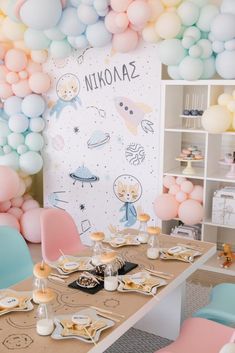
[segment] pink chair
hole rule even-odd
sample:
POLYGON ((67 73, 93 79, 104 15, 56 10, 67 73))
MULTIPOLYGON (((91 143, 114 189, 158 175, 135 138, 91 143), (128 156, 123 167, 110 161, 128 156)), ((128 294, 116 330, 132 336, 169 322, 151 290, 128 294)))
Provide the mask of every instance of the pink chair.
POLYGON ((40 220, 41 226, 41 240, 42 256, 45 261, 48 262, 57 260, 61 255, 60 249, 64 254, 70 255, 74 255, 80 252, 85 249, 85 246, 81 244, 80 236, 77 230, 77 228, 71 216, 66 212, 62 210, 51 208, 53 209, 45 209, 41 214, 40 220))
POLYGON ((198 318, 190 318, 185 321, 182 326, 179 336, 176 341, 164 348, 157 351, 157 353, 210 353, 218 353, 225 344, 230 341, 232 336, 234 333, 234 328, 229 327, 206 319, 198 318))

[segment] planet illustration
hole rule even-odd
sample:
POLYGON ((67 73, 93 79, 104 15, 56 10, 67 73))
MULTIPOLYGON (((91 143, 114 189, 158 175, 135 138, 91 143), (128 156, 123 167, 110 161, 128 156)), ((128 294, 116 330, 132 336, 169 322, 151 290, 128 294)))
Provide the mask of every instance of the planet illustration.
POLYGON ((144 161, 145 157, 145 152, 144 148, 141 144, 135 143, 130 143, 132 144, 128 145, 125 151, 125 156, 127 161, 132 165, 137 166, 141 164, 144 161))
POLYGON ((151 127, 151 122, 147 120, 143 120, 146 114, 151 112, 152 110, 150 107, 145 104, 132 101, 131 99, 124 97, 116 97, 114 100, 116 109, 120 116, 123 118, 127 128, 132 134, 137 135, 137 129, 140 124, 141 124, 141 126, 144 130, 146 132, 144 128, 147 124, 145 123, 148 122, 151 127), (144 127, 142 125, 142 121, 144 121, 145 122, 144 127))
POLYGON ((77 168, 74 173, 70 173, 69 176, 74 180, 73 185, 75 185, 77 181, 82 183, 82 188, 84 185, 84 183, 89 183, 91 187, 93 187, 92 183, 99 181, 99 177, 92 174, 90 170, 86 167, 83 165, 77 168))
POLYGON ((65 142, 64 144, 64 140, 62 136, 61 135, 57 135, 53 137, 52 140, 52 146, 56 151, 60 151, 63 150, 65 142))
POLYGON ((109 133, 105 133, 102 131, 96 130, 98 131, 94 131, 90 138, 87 142, 87 145, 89 149, 91 149, 99 147, 105 144, 110 140, 110 136, 109 133))

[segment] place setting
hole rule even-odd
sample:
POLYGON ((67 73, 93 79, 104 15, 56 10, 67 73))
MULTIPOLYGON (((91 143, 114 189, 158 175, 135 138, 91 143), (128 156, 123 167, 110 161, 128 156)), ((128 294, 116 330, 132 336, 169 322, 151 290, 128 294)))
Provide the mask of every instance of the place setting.
POLYGON ((4 290, 0 290, 0 316, 13 312, 22 311, 28 311, 33 310, 33 305, 31 301, 33 297, 32 292, 28 291, 17 291, 9 289, 2 289, 4 290))

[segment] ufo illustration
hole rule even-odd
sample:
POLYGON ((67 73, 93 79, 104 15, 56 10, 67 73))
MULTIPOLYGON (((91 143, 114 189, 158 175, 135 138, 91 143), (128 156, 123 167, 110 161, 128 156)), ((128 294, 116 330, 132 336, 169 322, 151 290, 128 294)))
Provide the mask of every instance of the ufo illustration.
POLYGON ((93 175, 89 169, 83 165, 77 168, 74 173, 70 173, 69 176, 74 180, 73 185, 75 185, 77 181, 82 183, 82 188, 84 185, 84 183, 89 183, 91 187, 93 187, 92 183, 99 181, 99 177, 93 175))
POLYGON ((94 131, 90 138, 87 142, 87 145, 89 149, 91 149, 99 147, 107 143, 110 139, 110 134, 108 133, 104 133, 103 131, 97 130, 98 131, 94 131))

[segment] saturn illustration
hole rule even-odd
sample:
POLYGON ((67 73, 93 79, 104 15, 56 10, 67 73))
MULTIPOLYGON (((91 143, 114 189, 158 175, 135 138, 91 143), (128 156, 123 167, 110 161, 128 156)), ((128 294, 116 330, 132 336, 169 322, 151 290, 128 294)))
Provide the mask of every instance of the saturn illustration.
POLYGON ((99 177, 93 175, 89 169, 83 165, 77 168, 74 173, 70 173, 69 176, 74 180, 73 185, 75 185, 77 181, 82 183, 82 188, 84 185, 84 183, 89 183, 91 187, 93 187, 92 183, 99 181, 99 177))
POLYGON ((87 142, 87 145, 89 149, 91 149, 99 147, 107 143, 110 139, 110 135, 109 133, 105 133, 102 131, 96 130, 98 131, 94 131, 90 138, 87 142))

